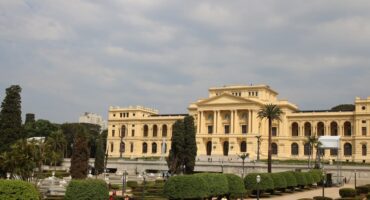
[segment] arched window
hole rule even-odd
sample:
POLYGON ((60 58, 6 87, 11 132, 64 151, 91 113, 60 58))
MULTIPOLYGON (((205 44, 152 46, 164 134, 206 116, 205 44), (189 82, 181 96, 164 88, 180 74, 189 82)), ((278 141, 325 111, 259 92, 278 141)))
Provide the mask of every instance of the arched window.
POLYGON ((125 151, 125 144, 126 143, 122 142, 120 144, 120 152, 124 153, 125 151))
POLYGON ((208 141, 206 147, 207 152, 206 152, 208 156, 210 156, 212 152, 212 142, 210 141, 208 141))
POLYGON ((278 147, 276 143, 272 143, 271 145, 272 155, 277 155, 278 153, 278 147))
POLYGON ((366 156, 367 154, 367 148, 366 144, 363 144, 362 147, 362 156, 366 156))
POLYGON ((144 137, 148 137, 148 125, 144 125, 144 129, 143 127, 144 131, 143 129, 143 135, 144 137))
POLYGON ((123 139, 126 135, 126 126, 124 125, 122 125, 121 130, 121 136, 123 139))
POLYGON ((147 147, 148 149, 147 144, 145 141, 142 145, 142 153, 147 153, 147 147))
POLYGON ((310 150, 311 146, 310 148, 310 143, 305 143, 304 146, 304 155, 308 156, 309 154, 310 156, 310 150))
POLYGON ((167 125, 165 124, 163 125, 162 126, 162 137, 167 137, 167 125))
POLYGON ((348 121, 347 120, 344 124, 344 136, 351 136, 351 131, 352 133, 351 128, 351 123, 348 121))
POLYGON ((223 154, 224 156, 228 156, 229 148, 229 142, 227 141, 226 140, 223 144, 223 154))
POLYGON ((247 152, 247 145, 245 141, 242 141, 240 144, 240 152, 247 152))
POLYGON ((157 145, 154 141, 152 144, 152 153, 155 154, 157 153, 157 145))
POLYGON ((158 128, 157 125, 153 125, 153 137, 157 137, 158 132, 158 128))
POLYGON ((112 142, 111 141, 110 146, 111 152, 115 151, 114 150, 114 143, 112 142))
POLYGON ((311 123, 307 122, 304 124, 304 135, 307 136, 311 136, 311 131, 312 133, 311 128, 311 123))
POLYGON ((325 130, 324 123, 322 122, 318 122, 317 126, 317 130, 318 136, 324 136, 325 134, 325 130))
POLYGON ((161 143, 161 150, 162 154, 168 153, 167 152, 167 144, 165 143, 161 143))
POLYGON ((295 122, 293 123, 292 124, 292 136, 298 136, 299 132, 298 133, 299 129, 298 124, 299 123, 295 122))
POLYGON ((298 155, 299 153, 299 147, 297 143, 292 143, 291 146, 291 155, 298 155))
POLYGON ((334 121, 332 122, 331 122, 330 126, 330 130, 331 136, 337 136, 338 134, 338 124, 334 121))
POLYGON ((352 154, 352 145, 349 143, 345 143, 344 146, 344 155, 347 156, 351 156, 352 154))

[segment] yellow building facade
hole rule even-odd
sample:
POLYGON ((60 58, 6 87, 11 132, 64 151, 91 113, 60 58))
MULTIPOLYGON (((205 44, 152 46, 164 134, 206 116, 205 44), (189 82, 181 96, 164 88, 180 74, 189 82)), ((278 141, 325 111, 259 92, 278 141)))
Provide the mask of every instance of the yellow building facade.
MULTIPOLYGON (((189 104, 188 111, 195 118, 197 150, 198 159, 213 158, 220 159, 236 157, 243 153, 249 153, 250 160, 256 160, 258 149, 260 149, 260 159, 267 159, 268 124, 266 120, 258 119, 257 112, 267 104, 277 104, 283 112, 281 116, 281 121, 274 121, 272 131, 272 147, 273 159, 307 159, 309 152, 307 141, 308 136, 341 136, 339 151, 326 149, 324 153, 325 159, 336 160, 339 153, 339 159, 360 162, 370 162, 370 157, 368 151, 370 140, 369 126, 370 122, 370 96, 366 99, 355 98, 355 111, 300 111, 297 106, 286 100, 277 99, 278 93, 266 85, 253 85, 251 86, 229 86, 210 88, 208 97, 189 104)), ((108 121, 108 153, 110 157, 124 157, 128 158, 143 157, 156 157, 168 155, 172 133, 172 126, 176 120, 183 119, 185 115, 159 115, 157 110, 141 107, 130 107, 126 108, 110 107, 108 121)))

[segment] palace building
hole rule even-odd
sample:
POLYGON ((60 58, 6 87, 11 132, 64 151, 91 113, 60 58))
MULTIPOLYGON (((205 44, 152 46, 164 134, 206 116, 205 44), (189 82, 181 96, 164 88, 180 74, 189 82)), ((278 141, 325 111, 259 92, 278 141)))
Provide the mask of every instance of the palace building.
MULTIPOLYGON (((281 116, 281 121, 274 121, 272 129, 272 153, 273 159, 307 159, 310 151, 307 141, 308 136, 340 136, 340 150, 328 149, 323 152, 325 159, 364 162, 370 162, 370 157, 368 153, 368 145, 370 145, 370 135, 369 131, 370 119, 370 97, 363 99, 356 97, 353 111, 342 111, 324 110, 302 111, 294 104, 286 100, 277 99, 278 93, 266 85, 252 85, 250 86, 229 86, 210 88, 208 97, 189 104, 188 111, 195 118, 196 131, 197 153, 198 159, 213 158, 235 157, 243 153, 248 153, 251 160, 256 160, 258 150, 261 159, 267 159, 268 123, 266 119, 261 120, 257 116, 258 111, 266 104, 277 104, 283 112, 281 116)), ((109 157, 123 157, 127 158, 148 157, 158 157, 167 155, 171 142, 172 126, 176 120, 182 119, 188 114, 159 115, 158 110, 137 106, 124 108, 118 107, 110 107, 108 119, 108 132, 107 149, 109 157)))

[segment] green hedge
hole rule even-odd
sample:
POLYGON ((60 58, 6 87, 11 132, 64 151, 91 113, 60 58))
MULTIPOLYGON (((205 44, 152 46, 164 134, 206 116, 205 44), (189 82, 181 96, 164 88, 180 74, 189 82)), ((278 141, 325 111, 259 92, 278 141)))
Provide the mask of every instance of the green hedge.
POLYGON ((311 172, 303 172, 303 173, 305 176, 307 183, 307 185, 314 185, 312 184, 316 183, 311 172))
POLYGON ((368 185, 364 185, 360 186, 357 186, 356 189, 356 194, 368 194, 370 191, 370 189, 368 185))
POLYGON ((201 173, 197 174, 194 174, 194 176, 197 176, 202 178, 207 182, 210 194, 210 197, 215 197, 228 194, 229 189, 228 182, 228 181, 225 175, 224 174, 212 173, 201 173))
POLYGON ((127 187, 133 188, 138 187, 138 185, 137 181, 127 181, 126 185, 127 183, 127 187))
POLYGON ((274 189, 274 184, 270 174, 266 173, 249 173, 244 179, 245 188, 248 190, 255 192, 257 190, 257 186, 263 193, 263 191, 272 190, 274 189), (257 175, 260 175, 261 177, 261 182, 258 184, 257 185, 256 179, 257 175))
POLYGON ((305 176, 303 172, 295 172, 293 173, 297 181, 297 186, 301 186, 299 187, 303 188, 307 185, 307 181, 305 176))
POLYGON ((103 180, 93 179, 86 179, 84 180, 72 180, 67 187, 66 193, 65 196, 64 200, 97 200, 108 199, 109 197, 109 192, 107 184, 103 180))
POLYGON ((243 180, 238 176, 234 174, 223 174, 226 176, 228 184, 228 195, 231 196, 240 196, 240 195, 245 193, 245 190, 243 180))
POLYGON ((167 198, 172 199, 188 199, 205 198, 209 196, 210 196, 209 188, 208 187, 209 183, 204 180, 201 176, 188 175, 185 175, 181 176, 174 176, 169 178, 166 182, 164 186, 164 194, 167 198))
POLYGON ((315 200, 333 200, 333 199, 329 197, 316 196, 312 198, 315 200))
POLYGON ((342 188, 340 189, 339 190, 339 194, 342 198, 349 197, 355 197, 356 195, 356 190, 352 188, 342 188))
POLYGON ((294 189, 297 185, 297 181, 295 177, 294 172, 290 171, 285 171, 287 172, 280 172, 281 176, 282 174, 285 179, 287 183, 287 187, 291 189, 294 189))
POLYGON ((287 182, 283 175, 280 173, 271 173, 270 175, 273 181, 274 185, 274 189, 283 189, 287 188, 287 182))
POLYGON ((317 183, 321 181, 322 179, 322 170, 318 169, 313 169, 309 171, 312 175, 315 183, 317 183))
POLYGON ((0 180, 0 199, 13 200, 38 200, 39 198, 39 194, 35 186, 30 183, 24 181, 18 180, 0 180))

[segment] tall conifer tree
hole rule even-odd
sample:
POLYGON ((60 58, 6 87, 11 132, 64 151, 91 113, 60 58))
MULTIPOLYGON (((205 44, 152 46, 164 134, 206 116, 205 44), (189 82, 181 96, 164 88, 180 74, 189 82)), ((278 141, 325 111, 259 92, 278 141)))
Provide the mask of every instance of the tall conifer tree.
POLYGON ((185 147, 184 132, 184 124, 182 120, 178 120, 174 123, 173 127, 173 131, 171 141, 171 148, 169 152, 169 156, 168 161, 169 170, 172 174, 181 172, 183 164, 184 164, 184 151, 185 147))
POLYGON ((188 116, 184 118, 184 136, 185 148, 184 152, 185 172, 188 174, 193 172, 194 170, 195 165, 195 161, 197 153, 196 139, 195 134, 194 119, 192 116, 188 116))
POLYGON ((6 151, 10 149, 10 147, 14 142, 23 137, 22 127, 21 108, 21 98, 20 94, 22 90, 19 85, 13 85, 6 89, 6 95, 1 105, 0 120, 0 152, 6 151))
POLYGON ((71 175, 73 179, 83 179, 87 177, 88 169, 89 151, 87 133, 86 129, 84 127, 80 126, 78 131, 75 137, 73 147, 73 151, 71 159, 71 165, 70 169, 71 175))

